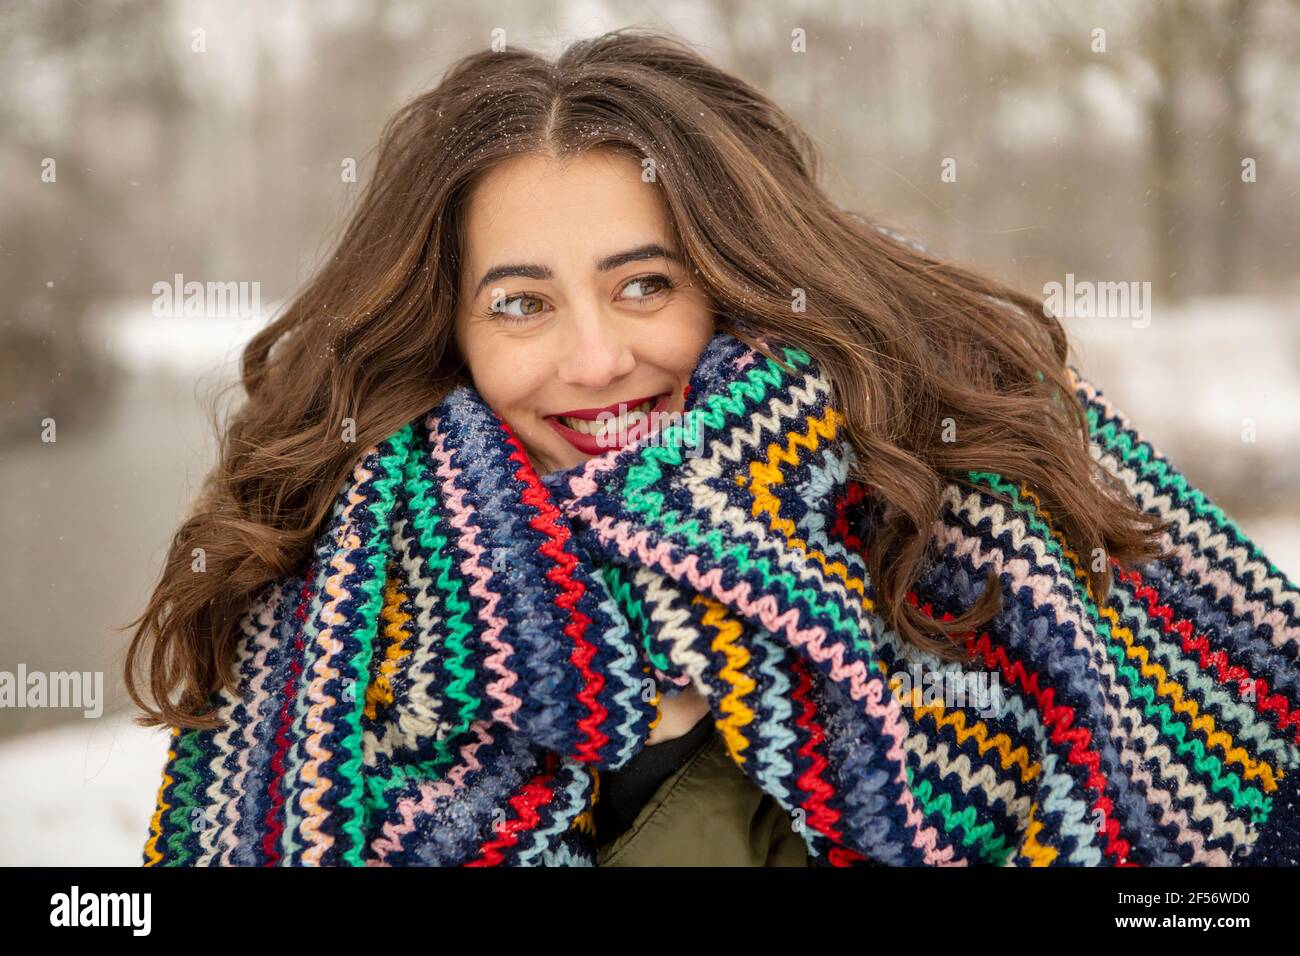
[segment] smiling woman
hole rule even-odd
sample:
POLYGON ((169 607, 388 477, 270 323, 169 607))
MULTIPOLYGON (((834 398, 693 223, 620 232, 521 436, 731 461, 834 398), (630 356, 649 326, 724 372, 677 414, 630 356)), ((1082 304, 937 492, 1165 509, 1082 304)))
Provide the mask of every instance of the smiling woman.
POLYGON ((219 462, 173 544, 127 655, 127 686, 149 724, 171 723, 174 736, 144 857, 149 864, 730 865, 1072 865, 1295 863, 1300 853, 1296 587, 1069 365, 1063 328, 1035 299, 923 251, 835 204, 820 187, 811 139, 770 99, 673 39, 629 29, 573 44, 554 63, 526 50, 472 54, 389 121, 372 176, 333 257, 242 357, 247 400, 222 437, 219 462), (147 701, 134 670, 149 665, 147 701))
POLYGON ((642 438, 660 422, 684 408, 686 385, 715 326, 713 305, 681 260, 671 220, 659 191, 643 181, 640 164, 621 152, 589 151, 567 158, 534 154, 512 159, 483 176, 467 201, 463 296, 455 314, 455 338, 479 393, 511 425, 540 474, 577 465, 590 457, 642 438))

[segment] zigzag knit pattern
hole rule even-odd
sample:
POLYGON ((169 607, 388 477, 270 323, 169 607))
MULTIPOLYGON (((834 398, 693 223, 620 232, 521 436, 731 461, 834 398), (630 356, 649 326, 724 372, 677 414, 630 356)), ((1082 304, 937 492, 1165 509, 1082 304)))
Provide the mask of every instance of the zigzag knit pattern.
POLYGON ((691 381, 686 416, 639 443, 539 479, 512 430, 467 386, 360 457, 302 574, 270 584, 244 616, 236 694, 214 694, 218 730, 174 730, 144 856, 145 865, 595 865, 600 771, 624 766, 644 745, 664 695, 689 682, 706 695, 731 759, 787 812, 817 865, 1296 865, 1300 857, 1300 592, 1226 516, 1161 455, 1071 366, 1097 461, 1122 480, 1142 509, 1173 519, 1170 559, 1127 568, 1110 559, 1111 588, 1103 604, 1094 599, 1081 557, 1063 540, 1031 489, 988 472, 948 486, 934 530, 935 560, 908 598, 925 613, 942 619, 968 609, 996 571, 1003 610, 965 639, 969 663, 946 663, 900 640, 877 613, 865 561, 880 502, 850 474, 855 459, 828 381, 805 352, 785 347, 779 364, 723 333, 709 343, 691 381))

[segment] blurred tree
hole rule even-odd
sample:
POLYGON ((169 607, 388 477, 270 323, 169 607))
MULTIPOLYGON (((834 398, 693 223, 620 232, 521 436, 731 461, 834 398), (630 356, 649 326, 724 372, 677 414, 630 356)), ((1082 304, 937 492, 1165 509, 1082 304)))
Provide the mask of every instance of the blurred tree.
MULTIPOLYGON (((131 201, 137 198, 121 180, 105 176, 103 159, 117 145, 100 138, 123 105, 145 99, 154 110, 176 110, 174 62, 154 50, 166 21, 161 0, 129 0, 109 6, 66 1, 0 7, 0 85, 12 93, 0 99, 0 123, 7 132, 0 146, 0 162, 8 172, 5 200, 0 206, 0 283, 7 291, 0 316, 0 441, 37 436, 40 420, 50 414, 63 424, 79 416, 95 414, 113 380, 88 324, 92 310, 109 294, 126 291, 116 266, 130 245, 111 241, 131 231, 131 201), (41 177, 47 160, 53 161, 53 182, 41 177), (36 83, 38 95, 24 95, 36 83)), ((136 174, 146 180, 149 169, 136 174)))

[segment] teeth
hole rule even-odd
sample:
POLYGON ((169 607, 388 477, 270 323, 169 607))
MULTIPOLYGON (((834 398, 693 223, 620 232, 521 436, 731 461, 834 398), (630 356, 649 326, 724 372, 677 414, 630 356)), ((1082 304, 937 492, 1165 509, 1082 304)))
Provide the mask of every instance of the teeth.
POLYGON ((627 431, 649 417, 649 413, 655 403, 652 398, 630 409, 625 413, 607 421, 579 419, 567 416, 558 416, 559 420, 568 427, 580 433, 599 438, 608 433, 616 434, 627 431))

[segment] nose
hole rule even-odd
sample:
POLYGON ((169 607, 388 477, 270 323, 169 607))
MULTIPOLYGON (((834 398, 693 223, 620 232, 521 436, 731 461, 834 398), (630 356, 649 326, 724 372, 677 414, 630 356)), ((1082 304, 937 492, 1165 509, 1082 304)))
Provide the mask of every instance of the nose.
POLYGON ((564 384, 589 387, 594 389, 606 386, 631 372, 635 368, 636 359, 626 333, 617 326, 616 322, 596 313, 572 323, 562 347, 563 352, 558 363, 558 377, 564 384))

